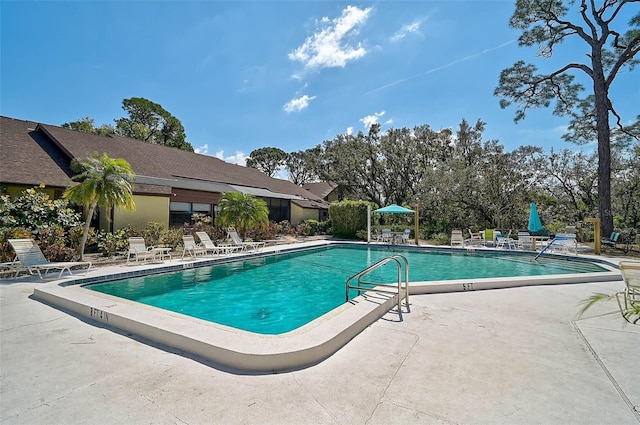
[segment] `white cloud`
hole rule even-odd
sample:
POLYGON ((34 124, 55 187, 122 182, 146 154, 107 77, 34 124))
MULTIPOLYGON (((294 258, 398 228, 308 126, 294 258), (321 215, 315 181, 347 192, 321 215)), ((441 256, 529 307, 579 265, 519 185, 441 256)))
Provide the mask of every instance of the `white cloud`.
POLYGON ((288 113, 294 112, 298 112, 305 108, 309 106, 309 101, 316 99, 316 96, 303 95, 303 96, 291 100, 286 104, 284 106, 284 110, 288 113))
POLYGON ((243 166, 246 166, 246 157, 244 153, 239 151, 236 151, 235 155, 225 156, 223 150, 219 150, 221 151, 216 152, 215 157, 224 161, 227 162, 243 166))
POLYGON ((288 55, 290 60, 302 62, 308 68, 344 67, 348 61, 358 59, 367 53, 359 41, 356 46, 350 45, 347 41, 348 36, 357 34, 357 26, 362 24, 367 20, 372 8, 360 9, 354 6, 348 6, 342 12, 341 16, 331 20, 324 16, 318 24, 320 28, 312 35, 307 38, 304 43, 288 55))
POLYGON ((373 124, 377 123, 379 118, 383 116, 384 116, 385 112, 384 109, 383 111, 366 116, 360 119, 359 121, 363 123, 365 128, 370 128, 373 124))
POLYGON ((393 124, 393 119, 391 118, 384 122, 385 125, 389 125, 393 124))
POLYGON ((208 150, 208 144, 207 144, 202 145, 202 146, 194 148, 194 152, 200 154, 207 154, 208 150))
POLYGON ((354 128, 352 126, 348 126, 350 127, 347 127, 346 132, 347 135, 352 135, 353 133, 354 128))
POLYGON ((401 29, 391 36, 390 41, 394 42, 398 41, 404 38, 409 34, 414 33, 420 35, 422 35, 420 31, 420 21, 415 21, 410 24, 403 25, 401 29))

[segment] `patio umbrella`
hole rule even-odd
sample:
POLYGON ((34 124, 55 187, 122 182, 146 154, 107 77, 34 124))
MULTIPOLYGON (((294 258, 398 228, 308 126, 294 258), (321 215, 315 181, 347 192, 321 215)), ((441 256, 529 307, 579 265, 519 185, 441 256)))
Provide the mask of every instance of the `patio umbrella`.
POLYGON ((531 203, 529 220, 528 227, 529 232, 537 232, 541 230, 542 229, 542 225, 538 214, 536 205, 535 203, 531 203))
MULTIPOLYGON (((413 210, 399 206, 395 204, 391 204, 391 205, 378 209, 374 211, 375 213, 408 214, 414 213, 415 229, 415 242, 418 246, 419 225, 418 227, 418 214, 413 210)), ((368 231, 368 241, 370 241, 370 222, 372 216, 368 215, 368 221, 367 225, 368 231)))
POLYGON ((413 210, 402 207, 395 204, 393 204, 386 207, 380 208, 374 211, 374 212, 379 213, 414 213, 414 211, 413 210))

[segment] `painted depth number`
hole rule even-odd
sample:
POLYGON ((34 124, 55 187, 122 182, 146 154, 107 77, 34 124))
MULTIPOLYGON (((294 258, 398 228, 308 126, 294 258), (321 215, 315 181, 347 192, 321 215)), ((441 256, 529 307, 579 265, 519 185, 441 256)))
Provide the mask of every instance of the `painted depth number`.
POLYGON ((463 283, 462 286, 462 290, 465 291, 473 291, 474 289, 473 283, 463 283))
POLYGON ((90 307, 90 317, 94 319, 102 321, 108 323, 109 319, 109 313, 105 311, 96 308, 90 307))

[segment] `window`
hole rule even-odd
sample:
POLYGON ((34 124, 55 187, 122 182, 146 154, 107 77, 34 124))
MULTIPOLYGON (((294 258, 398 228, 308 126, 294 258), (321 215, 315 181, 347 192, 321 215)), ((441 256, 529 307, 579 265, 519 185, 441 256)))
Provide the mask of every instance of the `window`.
POLYGON ((203 214, 207 216, 212 216, 212 205, 210 204, 184 202, 170 202, 170 212, 169 223, 170 227, 182 227, 185 223, 190 224, 192 223, 192 216, 194 213, 203 214))
POLYGON ((280 222, 284 220, 290 220, 290 200, 271 198, 261 198, 266 202, 269 209, 269 220, 271 221, 280 222))

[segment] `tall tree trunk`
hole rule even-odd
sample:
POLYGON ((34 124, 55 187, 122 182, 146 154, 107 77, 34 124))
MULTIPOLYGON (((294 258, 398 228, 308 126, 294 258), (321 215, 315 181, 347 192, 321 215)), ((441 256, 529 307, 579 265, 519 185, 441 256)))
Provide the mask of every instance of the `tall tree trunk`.
POLYGON ((598 208, 601 221, 601 233, 604 237, 610 235, 613 230, 613 216, 611 208, 611 162, 610 139, 609 110, 608 92, 603 71, 600 46, 593 49, 593 75, 596 116, 598 147, 598 208))
POLYGON ((94 213, 97 206, 97 201, 93 201, 90 205, 85 222, 82 236, 80 241, 79 248, 79 257, 80 261, 83 261, 84 250, 85 248, 86 242, 88 238, 88 234, 90 227, 91 222, 94 213))

